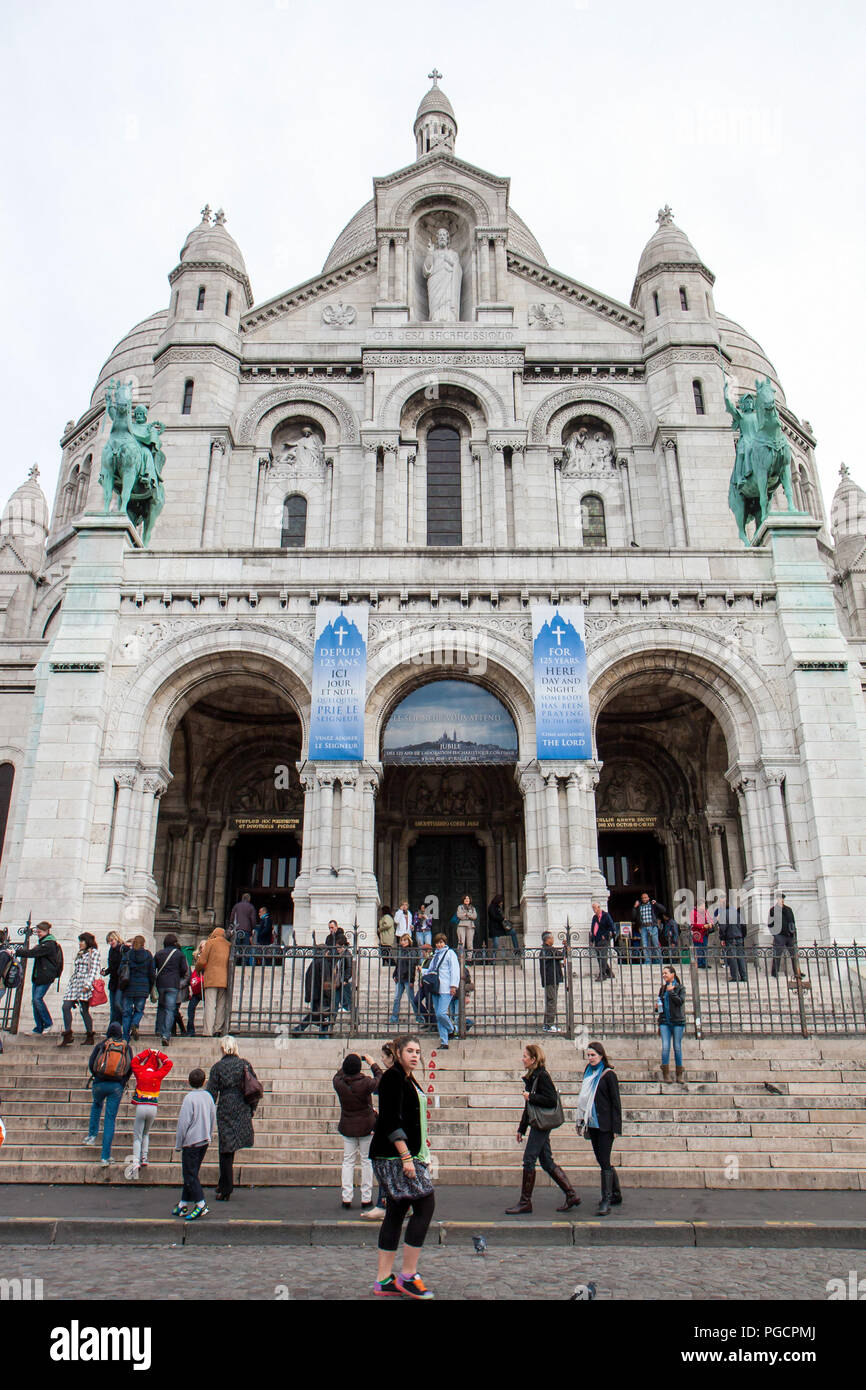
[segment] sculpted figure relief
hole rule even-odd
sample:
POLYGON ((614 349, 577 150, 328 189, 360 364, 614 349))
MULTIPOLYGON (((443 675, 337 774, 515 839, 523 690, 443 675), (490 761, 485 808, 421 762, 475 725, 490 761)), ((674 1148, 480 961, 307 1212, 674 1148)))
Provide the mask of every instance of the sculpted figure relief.
POLYGON ((293 465, 299 472, 316 472, 324 463, 324 453, 321 443, 310 427, 304 427, 300 438, 293 443, 286 443, 278 461, 282 465, 293 465))
POLYGON ((458 254, 450 246, 448 229, 440 228, 437 232, 436 246, 428 239, 426 258, 423 265, 423 271, 427 280, 428 302, 428 320, 439 322, 459 322, 462 279, 462 270, 458 254))
POLYGON ((567 440, 563 454, 563 476, 582 475, 601 472, 612 465, 614 461, 614 452, 611 440, 603 430, 595 430, 594 435, 586 425, 581 425, 567 440))

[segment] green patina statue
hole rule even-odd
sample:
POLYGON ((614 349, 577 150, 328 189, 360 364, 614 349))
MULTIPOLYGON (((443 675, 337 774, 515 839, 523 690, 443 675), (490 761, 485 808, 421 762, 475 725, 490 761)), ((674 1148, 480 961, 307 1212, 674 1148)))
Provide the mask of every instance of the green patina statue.
POLYGON ((795 510, 791 481, 791 450, 782 432, 772 381, 767 376, 763 381, 756 379, 756 393, 742 393, 736 406, 731 402, 725 379, 724 394, 726 408, 732 417, 732 428, 739 431, 735 461, 729 488, 729 504, 737 523, 740 539, 747 545, 751 543, 744 527, 747 521, 754 519, 756 535, 770 510, 770 499, 781 484, 790 510, 795 510))
POLYGON ((112 379, 106 390, 106 407, 112 422, 111 432, 102 452, 102 462, 99 480, 103 490, 105 516, 109 513, 114 493, 119 495, 118 512, 124 512, 139 530, 144 546, 148 544, 156 520, 164 505, 165 497, 162 475, 165 456, 161 449, 161 435, 165 427, 158 420, 148 424, 146 408, 141 404, 132 409, 132 382, 120 383, 112 379))

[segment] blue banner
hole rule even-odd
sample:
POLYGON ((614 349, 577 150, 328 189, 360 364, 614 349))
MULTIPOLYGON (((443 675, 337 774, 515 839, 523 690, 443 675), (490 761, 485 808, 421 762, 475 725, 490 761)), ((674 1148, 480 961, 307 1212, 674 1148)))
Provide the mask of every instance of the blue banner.
POLYGON ((592 758, 592 747, 588 693, 584 614, 583 605, 535 605, 532 610, 537 759, 542 760, 579 760, 592 758))
POLYGON ((309 758, 314 761, 361 761, 364 755, 364 717, 366 686, 368 608, 366 604, 321 603, 317 606, 314 651, 309 758))

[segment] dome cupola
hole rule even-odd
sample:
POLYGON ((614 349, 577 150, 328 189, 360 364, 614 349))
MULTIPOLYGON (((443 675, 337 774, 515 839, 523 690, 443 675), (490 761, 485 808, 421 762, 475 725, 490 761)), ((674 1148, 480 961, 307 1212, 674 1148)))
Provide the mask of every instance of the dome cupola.
POLYGON ((442 75, 435 67, 429 75, 433 83, 419 105, 413 128, 416 140, 417 159, 426 155, 447 152, 453 153, 457 131, 457 124, 451 103, 437 83, 442 75))

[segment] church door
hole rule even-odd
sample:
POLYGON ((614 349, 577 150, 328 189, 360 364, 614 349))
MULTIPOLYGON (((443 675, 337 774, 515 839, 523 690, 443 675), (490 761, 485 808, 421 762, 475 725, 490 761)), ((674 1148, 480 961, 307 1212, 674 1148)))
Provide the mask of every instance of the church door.
POLYGON ((409 852, 409 898, 412 911, 416 912, 421 902, 432 895, 438 904, 439 917, 434 923, 434 929, 444 931, 452 944, 456 944, 456 929, 448 926, 465 894, 469 894, 477 911, 479 924, 486 927, 486 852, 473 835, 426 835, 419 838, 409 852))

